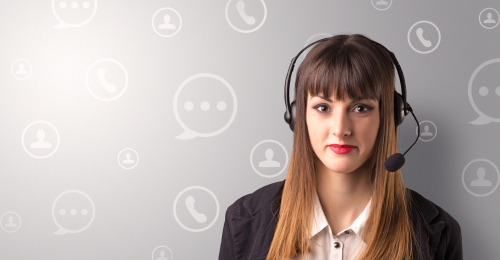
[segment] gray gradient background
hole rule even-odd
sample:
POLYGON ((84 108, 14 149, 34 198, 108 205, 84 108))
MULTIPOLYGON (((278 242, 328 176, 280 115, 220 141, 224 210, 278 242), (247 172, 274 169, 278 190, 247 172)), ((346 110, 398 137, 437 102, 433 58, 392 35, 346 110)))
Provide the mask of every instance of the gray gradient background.
MULTIPOLYGON (((485 197, 472 196, 462 184, 462 173, 471 160, 485 158, 498 166, 499 124, 474 125, 469 123, 478 117, 468 98, 468 83, 473 71, 485 61, 500 57, 500 25, 493 29, 483 29, 478 18, 481 10, 490 7, 500 10, 499 1, 397 1, 386 11, 376 10, 369 1, 266 1, 267 17, 261 28, 251 33, 241 33, 231 28, 225 17, 226 1, 99 1, 95 17, 84 26, 54 29, 58 22, 51 9, 51 1, 10 1, 0 1, 0 130, 0 215, 10 211, 18 213, 23 223, 15 233, 0 231, 0 259, 152 259, 153 248, 163 245, 173 250, 173 259, 214 259, 218 257, 225 211, 236 199, 263 186, 286 178, 287 168, 278 177, 264 178, 254 171, 249 160, 252 149, 260 141, 271 139, 283 144, 289 155, 292 149, 292 133, 284 120, 283 84, 290 61, 314 34, 361 33, 379 42, 395 53, 405 74, 409 101, 419 121, 430 120, 438 127, 438 135, 430 142, 419 141, 406 155, 406 163, 402 169, 406 185, 443 208, 459 222, 462 228, 464 259, 498 259, 500 249, 495 242, 500 238, 498 190, 485 197), (227 80, 237 95, 237 114, 231 125, 220 135, 183 140, 175 138, 184 131, 174 117, 173 98, 178 87, 189 77, 199 73, 213 73, 227 80), (174 198, 189 186, 202 186, 211 190, 219 200, 220 210, 215 224, 203 232, 190 232, 178 225, 173 213, 174 198), (88 229, 76 234, 54 235, 57 228, 52 218, 52 204, 60 193, 73 189, 83 191, 91 197, 96 207, 95 219, 88 229), (121 97, 113 101, 99 101, 90 94, 85 85, 86 73, 91 64, 102 58, 116 59, 127 69, 129 80, 127 89, 121 97), (59 149, 49 158, 36 159, 26 153, 21 142, 22 131, 31 123, 38 120, 49 121, 60 131, 59 149), (441 43, 433 53, 425 54, 416 53, 408 44, 407 35, 412 24, 423 20, 434 22, 441 32, 441 43), (152 15, 162 7, 173 7, 182 16, 182 27, 174 37, 160 37, 152 28, 152 15), (129 147, 137 150, 140 160, 135 168, 128 170, 121 168, 117 161, 118 152, 129 147), (11 63, 20 58, 30 60, 33 72, 28 79, 16 80, 11 73, 11 63)), ((399 151, 403 153, 416 139, 416 122, 409 114, 400 127, 399 151)), ((205 192, 194 192, 198 211, 215 216, 215 204, 205 192)), ((259 24, 263 16, 259 0, 245 0, 247 14, 254 14, 259 24)), ((489 83, 490 94, 500 83, 499 74, 490 72, 481 79, 489 83)), ((491 95, 480 106, 494 111, 499 109, 499 96, 491 95)), ((214 129, 213 121, 200 117, 197 122, 199 128, 214 129)), ((237 15, 233 1, 228 13, 234 24, 243 26, 237 15)), ((485 163, 486 178, 496 184, 498 177, 485 163)), ((282 151, 274 148, 276 161, 286 162, 282 151)), ((264 160, 263 148, 254 154, 255 161, 264 160)), ((206 86, 218 87, 217 81, 207 82, 206 86)), ((476 173, 470 166, 465 176, 476 173)), ((190 224, 189 214, 180 215, 190 224)), ((206 98, 218 99, 208 94, 206 98)))

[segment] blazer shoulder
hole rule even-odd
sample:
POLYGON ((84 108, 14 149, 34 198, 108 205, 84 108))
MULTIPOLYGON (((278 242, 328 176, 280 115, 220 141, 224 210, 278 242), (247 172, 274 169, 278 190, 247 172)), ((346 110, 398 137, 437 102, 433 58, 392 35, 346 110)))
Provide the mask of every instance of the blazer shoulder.
POLYGON ((417 192, 407 188, 407 190, 411 195, 413 215, 421 215, 425 220, 425 228, 429 235, 428 246, 432 248, 431 252, 436 256, 435 259, 446 259, 461 260, 463 259, 462 238, 460 225, 454 217, 441 207, 426 198, 417 192))
POLYGON ((436 222, 442 220, 447 224, 445 225, 454 228, 459 228, 460 226, 457 220, 450 215, 447 211, 430 200, 426 198, 419 193, 411 189, 406 188, 409 193, 411 194, 411 198, 413 203, 413 207, 423 213, 425 219, 427 223, 436 222))
POLYGON ((252 218, 256 214, 263 208, 274 200, 280 195, 284 185, 285 180, 268 184, 254 191, 253 193, 247 194, 239 198, 227 208, 227 214, 236 215, 241 217, 252 218))

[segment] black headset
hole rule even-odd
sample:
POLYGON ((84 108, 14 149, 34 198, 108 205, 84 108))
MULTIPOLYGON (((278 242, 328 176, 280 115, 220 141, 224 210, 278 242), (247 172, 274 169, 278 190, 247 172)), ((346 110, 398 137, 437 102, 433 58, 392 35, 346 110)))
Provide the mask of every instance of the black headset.
MULTIPOLYGON (((403 121, 406 115, 411 112, 417 123, 418 129, 418 137, 409 149, 404 154, 396 153, 387 158, 384 164, 385 168, 390 172, 395 172, 403 166, 405 161, 404 156, 413 146, 418 140, 420 136, 420 127, 411 107, 406 100, 406 86, 402 70, 394 54, 381 44, 375 41, 370 40, 384 48, 390 55, 394 64, 396 67, 400 81, 402 95, 395 90, 394 93, 394 117, 396 129, 403 121)), ((331 39, 328 37, 313 42, 302 49, 291 61, 286 77, 284 94, 286 109, 284 116, 285 120, 289 125, 293 133, 295 123, 296 111, 295 99, 290 105, 289 100, 289 92, 291 75, 296 61, 302 52, 312 45, 331 39)))

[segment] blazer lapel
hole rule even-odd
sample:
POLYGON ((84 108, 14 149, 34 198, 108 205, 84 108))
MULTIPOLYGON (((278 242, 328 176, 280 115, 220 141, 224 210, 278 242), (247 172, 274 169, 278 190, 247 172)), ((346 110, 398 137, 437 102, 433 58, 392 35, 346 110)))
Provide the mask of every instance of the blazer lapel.
POLYGON ((425 259, 429 259, 430 260, 434 259, 436 252, 438 248, 441 237, 441 233, 444 228, 445 224, 444 220, 433 220, 438 216, 439 212, 433 204, 419 194, 411 190, 412 192, 413 201, 412 206, 413 206, 412 211, 413 215, 412 216, 414 229, 417 234, 418 241, 420 242, 421 250, 430 254, 428 255, 424 255, 425 259), (424 223, 420 222, 423 218, 424 223))

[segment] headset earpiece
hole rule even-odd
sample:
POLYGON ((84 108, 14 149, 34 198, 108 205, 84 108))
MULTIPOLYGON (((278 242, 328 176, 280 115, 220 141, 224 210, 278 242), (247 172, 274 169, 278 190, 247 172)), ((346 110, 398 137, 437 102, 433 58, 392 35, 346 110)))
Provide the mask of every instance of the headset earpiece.
POLYGON ((394 91, 394 112, 395 126, 396 128, 404 121, 405 115, 403 99, 401 95, 396 91, 394 91))

